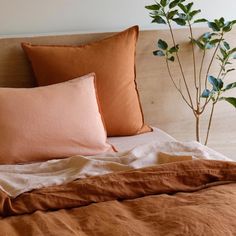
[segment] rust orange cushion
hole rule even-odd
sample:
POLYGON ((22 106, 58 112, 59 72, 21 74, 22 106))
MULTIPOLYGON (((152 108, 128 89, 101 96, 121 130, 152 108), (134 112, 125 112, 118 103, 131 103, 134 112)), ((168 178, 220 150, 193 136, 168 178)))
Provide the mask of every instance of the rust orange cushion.
POLYGON ((79 46, 33 45, 28 43, 23 43, 22 46, 30 61, 38 83, 40 85, 48 85, 64 81, 93 72, 95 72, 97 79, 98 96, 108 135, 111 136, 117 136, 132 135, 148 131, 151 129, 145 125, 135 81, 135 51, 138 34, 138 27, 135 26, 108 38, 87 45, 79 46))
POLYGON ((99 110, 94 82, 94 73, 86 76, 66 82, 53 85, 35 88, 0 88, 0 164, 7 164, 33 162, 47 160, 55 158, 63 158, 78 154, 83 155, 93 155, 112 150, 110 145, 106 143, 107 138, 99 110))

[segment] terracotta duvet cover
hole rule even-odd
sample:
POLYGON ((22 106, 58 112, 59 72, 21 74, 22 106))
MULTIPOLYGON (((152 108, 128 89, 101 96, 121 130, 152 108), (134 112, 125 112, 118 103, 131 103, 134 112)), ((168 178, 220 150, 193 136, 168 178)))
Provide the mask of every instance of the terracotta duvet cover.
POLYGON ((194 160, 166 164, 134 170, 113 173, 74 181, 64 185, 49 187, 22 194, 13 200, 5 192, 0 192, 0 235, 14 236, 35 235, 60 235, 64 236, 79 235, 112 235, 145 235, 149 236, 166 235, 236 235, 236 163, 223 161, 201 160, 194 160))

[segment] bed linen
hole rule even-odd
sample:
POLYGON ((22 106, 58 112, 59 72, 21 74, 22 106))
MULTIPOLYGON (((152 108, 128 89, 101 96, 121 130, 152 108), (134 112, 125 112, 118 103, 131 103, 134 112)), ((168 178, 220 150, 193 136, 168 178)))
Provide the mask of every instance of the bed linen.
MULTIPOLYGON (((113 236, 132 235, 153 236, 162 235, 236 235, 236 163, 224 156, 196 142, 179 142, 158 129, 154 129, 151 142, 142 137, 138 136, 139 142, 132 150, 127 151, 122 143, 116 139, 116 143, 120 143, 124 151, 112 154, 86 157, 76 156, 62 160, 53 160, 46 162, 32 164, 0 166, 0 216, 0 235, 9 235, 13 236, 26 235, 105 235, 113 236), (160 137, 153 138, 157 133, 164 135, 160 137)), ((131 137, 128 148, 136 143, 132 142, 138 137, 131 137)))
POLYGON ((3 192, 0 192, 0 212, 1 218, 0 223, 1 235, 21 236, 26 235, 99 235, 119 236, 126 235, 156 236, 161 235, 220 235, 236 235, 236 163, 230 162, 207 160, 194 160, 160 165, 141 169, 118 172, 79 180, 64 185, 45 188, 22 194, 13 200, 3 192))
POLYGON ((114 153, 109 153, 93 156, 83 156, 79 155, 64 159, 56 159, 43 162, 21 165, 0 165, 0 189, 7 193, 11 197, 16 197, 22 193, 44 187, 68 183, 74 180, 79 179, 116 172, 142 168, 178 160, 185 160, 202 159, 231 161, 230 159, 204 146, 197 142, 164 141, 164 139, 154 139, 153 141, 143 145, 139 145, 129 151, 114 153))
POLYGON ((128 151, 136 147, 137 146, 150 143, 151 142, 154 140, 158 140, 161 142, 171 141, 175 141, 177 140, 162 130, 158 128, 154 127, 151 127, 152 131, 152 132, 145 133, 137 135, 130 136, 114 137, 108 137, 108 142, 113 145, 116 149, 117 151, 122 152, 128 151))

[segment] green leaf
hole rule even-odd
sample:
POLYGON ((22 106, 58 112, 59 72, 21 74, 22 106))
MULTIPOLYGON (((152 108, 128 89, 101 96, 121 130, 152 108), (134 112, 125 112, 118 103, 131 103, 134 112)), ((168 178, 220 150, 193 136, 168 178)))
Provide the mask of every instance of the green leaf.
POLYGON ((183 13, 178 13, 178 15, 180 19, 187 20, 187 15, 183 13))
POLYGON ((175 11, 170 11, 167 16, 168 19, 172 19, 178 12, 178 10, 173 10, 175 11))
POLYGON ((186 25, 186 21, 184 19, 178 18, 174 18, 173 21, 175 21, 178 25, 182 26, 186 25))
POLYGON ((230 50, 230 46, 225 40, 223 43, 225 48, 228 50, 230 50))
POLYGON ((209 76, 208 79, 208 80, 213 87, 213 90, 216 91, 220 91, 222 89, 223 85, 223 81, 221 79, 217 79, 213 76, 209 76))
POLYGON ((200 13, 202 11, 200 10, 195 10, 191 12, 190 11, 189 15, 191 19, 196 15, 200 13))
POLYGON ((155 17, 152 22, 152 23, 165 24, 166 24, 166 22, 163 18, 159 16, 155 16, 155 17))
POLYGON ((178 4, 178 5, 180 8, 184 13, 188 13, 188 9, 185 7, 187 6, 185 6, 181 3, 178 4))
POLYGON ((223 79, 217 79, 218 83, 218 89, 221 90, 223 88, 224 84, 222 80, 223 79))
POLYGON ((170 47, 169 53, 172 53, 170 54, 177 52, 178 52, 179 48, 179 45, 177 45, 175 46, 171 48, 170 47))
POLYGON ((205 49, 204 44, 202 44, 199 40, 191 39, 191 41, 197 45, 200 49, 204 50, 205 49))
POLYGON ((222 16, 219 20, 219 21, 223 26, 225 24, 225 20, 222 16))
POLYGON ((232 48, 234 49, 231 49, 230 54, 234 54, 232 53, 236 52, 236 48, 232 48))
POLYGON ((231 89, 236 88, 236 82, 229 84, 225 87, 224 91, 231 90, 231 89))
POLYGON ((215 44, 220 42, 222 40, 220 39, 214 39, 210 41, 210 43, 215 45, 215 44))
POLYGON ((224 60, 228 57, 228 53, 227 55, 226 49, 225 51, 223 48, 220 48, 220 51, 222 55, 224 60))
POLYGON ((166 50, 168 47, 168 45, 164 40, 160 39, 158 41, 158 47, 164 50, 166 50))
POLYGON ((153 55, 155 56, 159 56, 160 57, 165 56, 164 52, 160 50, 155 50, 157 51, 153 51, 153 55))
POLYGON ((220 29, 215 22, 208 22, 208 27, 212 29, 214 31, 219 32, 220 30, 220 29))
POLYGON ((208 98, 209 97, 211 93, 210 90, 206 89, 205 89, 202 94, 201 97, 206 98, 208 98))
POLYGON ((160 3, 163 7, 167 6, 167 0, 161 0, 160 3))
POLYGON ((221 97, 221 100, 225 100, 226 101, 232 105, 236 108, 236 98, 232 97, 221 97))
POLYGON ((158 4, 145 6, 146 9, 151 10, 157 11, 161 8, 160 4, 156 3, 158 4))
POLYGON ((175 7, 180 3, 183 1, 181 0, 175 0, 171 2, 169 6, 170 8, 171 9, 175 7))
POLYGON ((203 34, 200 38, 207 39, 211 39, 212 35, 212 33, 211 32, 207 32, 203 34))
POLYGON ((207 44, 206 42, 205 48, 208 49, 212 49, 215 45, 209 42, 207 44))
POLYGON ((168 58, 168 60, 174 62, 175 61, 175 57, 173 56, 172 56, 168 58))
POLYGON ((228 32, 232 30, 233 25, 232 22, 227 22, 223 28, 224 33, 225 32, 228 32))
POLYGON ((228 69, 227 72, 227 73, 231 72, 235 70, 233 67, 232 69, 228 69))
POLYGON ((225 50, 222 48, 220 48, 220 51, 223 56, 224 59, 226 59, 228 55, 226 51, 227 50, 225 50))
POLYGON ((187 12, 190 12, 194 3, 192 2, 191 2, 185 6, 187 10, 187 12))
POLYGON ((202 18, 200 19, 198 19, 193 22, 195 23, 201 23, 208 22, 206 19, 202 18))

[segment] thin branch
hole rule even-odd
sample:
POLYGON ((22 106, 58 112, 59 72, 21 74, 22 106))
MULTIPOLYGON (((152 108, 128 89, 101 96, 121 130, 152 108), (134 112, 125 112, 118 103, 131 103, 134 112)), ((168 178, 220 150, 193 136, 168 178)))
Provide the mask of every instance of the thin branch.
POLYGON ((194 110, 194 109, 190 103, 188 102, 180 88, 177 86, 171 73, 170 67, 169 64, 168 59, 166 59, 167 69, 168 69, 168 73, 175 87, 182 97, 183 99, 189 107, 193 110, 194 110))
MULTIPOLYGON (((192 52, 193 59, 194 73, 194 82, 196 90, 198 90, 197 81, 197 77, 196 64, 196 60, 194 46, 193 40, 191 40, 192 52)), ((191 39, 193 39, 193 32, 192 27, 189 21, 188 22, 188 23, 190 31, 191 39)))
MULTIPOLYGON (((207 99, 206 100, 204 106, 203 106, 201 111, 200 112, 201 115, 204 111, 209 102, 210 102, 211 98, 211 97, 207 99)), ((221 74, 223 70, 222 66, 217 77, 217 79, 219 79, 221 74)))
POLYGON ((211 97, 207 99, 206 98, 205 103, 202 108, 199 114, 202 114, 204 111, 206 107, 211 100, 211 97))
POLYGON ((218 92, 217 98, 215 100, 212 105, 212 106, 209 122, 207 132, 206 140, 205 141, 205 145, 207 145, 209 136, 209 134, 212 122, 213 115, 215 106, 218 101, 220 96, 220 92, 218 92))
POLYGON ((203 66, 206 54, 206 50, 204 48, 203 56, 202 57, 200 69, 199 74, 199 95, 198 102, 200 103, 201 94, 202 92, 202 83, 201 79, 202 81, 202 76, 203 66))
POLYGON ((208 125, 207 134, 205 142, 205 145, 207 145, 210 131, 211 126, 212 122, 213 115, 215 106, 215 103, 213 103, 212 106, 210 117, 208 125))
POLYGON ((220 41, 219 41, 215 50, 212 57, 209 65, 207 71, 205 81, 205 89, 207 89, 207 81, 210 70, 214 60, 216 54, 219 48, 221 42, 223 38, 223 32, 221 35, 220 41))
POLYGON ((225 62, 222 62, 221 68, 217 77, 217 79, 219 79, 221 74, 222 74, 223 68, 224 66, 225 68, 226 64, 229 60, 229 56, 227 56, 225 60, 223 61, 225 62))
POLYGON ((198 114, 194 114, 196 119, 196 139, 199 143, 200 141, 200 115, 198 114))
MULTIPOLYGON (((194 106, 193 105, 192 99, 188 85, 185 77, 182 65, 179 57, 178 52, 176 52, 176 55, 177 59, 181 72, 184 82, 187 92, 190 102, 192 108, 192 110, 194 106)), ((171 33, 171 37, 174 45, 176 48, 176 44, 173 32, 173 29, 172 28, 169 20, 167 20, 168 25, 171 33)))

